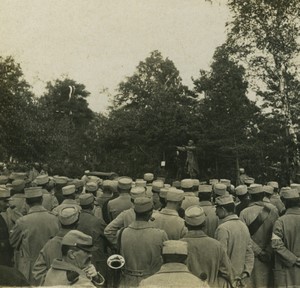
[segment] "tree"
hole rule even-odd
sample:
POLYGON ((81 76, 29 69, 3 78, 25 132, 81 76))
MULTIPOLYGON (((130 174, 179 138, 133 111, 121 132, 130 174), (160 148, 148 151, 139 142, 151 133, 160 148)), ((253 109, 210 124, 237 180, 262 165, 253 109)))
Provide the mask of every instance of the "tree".
POLYGON ((248 83, 245 79, 245 69, 229 58, 229 52, 226 45, 222 45, 216 49, 210 71, 205 71, 201 70, 199 79, 194 80, 195 90, 199 93, 204 93, 204 98, 200 107, 202 116, 201 123, 202 137, 201 141, 203 148, 206 153, 206 158, 211 165, 215 163, 216 177, 229 177, 234 174, 230 167, 234 166, 232 160, 235 160, 236 167, 236 171, 238 171, 240 159, 245 159, 247 154, 253 147, 250 141, 252 130, 255 129, 256 118, 259 114, 259 110, 254 102, 250 101, 246 95, 248 83))

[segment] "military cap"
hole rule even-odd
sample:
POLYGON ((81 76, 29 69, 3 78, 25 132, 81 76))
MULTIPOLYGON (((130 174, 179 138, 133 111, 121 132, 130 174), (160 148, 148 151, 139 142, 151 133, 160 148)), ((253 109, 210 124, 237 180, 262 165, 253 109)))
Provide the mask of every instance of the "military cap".
POLYGON ((0 175, 0 185, 5 184, 8 182, 9 178, 8 177, 4 175, 0 175))
POLYGON ((220 179, 220 183, 224 184, 228 187, 230 187, 231 183, 231 180, 227 179, 220 179))
POLYGON ((254 178, 249 177, 245 179, 244 182, 245 184, 249 185, 254 184, 255 180, 254 178))
POLYGON ((209 183, 210 185, 214 185, 220 182, 219 181, 218 179, 209 179, 209 183))
POLYGON ((66 185, 68 186, 64 186, 62 189, 62 194, 65 195, 70 195, 74 193, 75 193, 76 190, 75 185, 66 185))
POLYGON ((154 174, 150 173, 145 173, 143 178, 144 178, 145 181, 153 181, 154 177, 154 174))
POLYGON ((76 188, 76 189, 84 186, 84 181, 80 179, 74 179, 72 183, 70 184, 74 184, 76 188))
POLYGON ((245 169, 244 168, 240 168, 239 171, 241 174, 245 173, 245 169))
POLYGON ((173 181, 172 183, 172 187, 175 187, 179 189, 180 187, 181 189, 181 182, 179 181, 173 181))
POLYGON ((164 187, 165 188, 170 188, 172 186, 170 184, 166 184, 165 182, 164 187))
POLYGON ((89 193, 87 193, 79 195, 79 199, 80 205, 89 205, 93 203, 94 203, 94 198, 93 194, 89 193))
POLYGON ((97 183, 93 181, 90 181, 85 184, 86 191, 94 192, 98 190, 98 185, 97 183))
POLYGON ((197 205, 195 205, 188 207, 185 211, 185 222, 190 225, 192 226, 196 226, 200 225, 205 221, 206 217, 205 213, 202 207, 201 207, 197 205))
POLYGON ((169 241, 165 241, 163 244, 162 254, 172 254, 183 255, 187 255, 188 253, 188 246, 187 242, 178 240, 167 240, 169 241))
POLYGON ((5 199, 10 198, 10 190, 4 187, 0 187, 0 199, 5 199))
POLYGON ((164 182, 161 180, 156 180, 152 182, 152 191, 158 193, 160 192, 160 189, 164 187, 164 182))
POLYGON ((37 185, 43 185, 49 182, 49 178, 47 174, 43 174, 45 175, 38 175, 35 180, 35 181, 37 185))
POLYGON ((147 182, 145 180, 141 179, 136 179, 135 184, 137 185, 135 186, 146 187, 147 182))
POLYGON ((232 195, 229 194, 227 195, 220 196, 216 198, 216 205, 219 206, 225 205, 229 204, 234 203, 234 199, 233 199, 232 195))
POLYGON ((214 193, 217 195, 222 196, 220 195, 225 195, 227 191, 226 189, 227 187, 225 184, 221 183, 218 183, 214 184, 214 193))
POLYGON ((152 208, 153 210, 153 202, 150 198, 146 197, 139 197, 134 200, 134 211, 140 213, 150 211, 152 208))
POLYGON ((278 190, 279 186, 278 182, 274 181, 271 181, 266 184, 273 187, 273 188, 277 188, 278 190))
POLYGON ((146 197, 146 191, 145 187, 137 186, 131 188, 130 193, 132 199, 135 199, 139 197, 146 197))
POLYGON ((12 172, 11 175, 11 179, 21 179, 23 180, 27 178, 27 173, 23 172, 12 172))
POLYGON ((125 177, 120 177, 118 181, 118 188, 120 189, 129 190, 132 186, 132 179, 129 177, 123 176, 125 177))
POLYGON ((70 230, 63 238, 61 244, 64 245, 69 246, 76 247, 82 250, 89 252, 95 251, 99 248, 95 246, 93 246, 93 242, 92 237, 77 230, 70 230))
POLYGON ((74 223, 78 220, 79 216, 79 210, 75 207, 70 205, 63 208, 59 211, 58 218, 61 224, 66 225, 70 225, 74 223))
POLYGON ((118 180, 111 180, 111 187, 113 191, 113 192, 117 192, 118 184, 118 180))
POLYGON ((274 187, 273 187, 269 185, 264 185, 263 188, 263 192, 265 192, 269 194, 273 194, 274 192, 274 187))
POLYGON ((53 179, 56 184, 61 185, 66 185, 68 182, 68 178, 64 176, 54 176, 53 179))
POLYGON ((11 187, 14 191, 15 192, 22 192, 24 190, 26 182, 25 184, 25 180, 19 179, 15 179, 17 180, 13 180, 12 184, 11 182, 11 187))
POLYGON ((249 193, 252 194, 256 194, 264 192, 263 190, 263 186, 260 184, 258 184, 254 183, 250 185, 249 189, 249 193))
POLYGON ((285 199, 296 199, 300 197, 299 193, 297 189, 288 189, 281 191, 280 196, 285 199))
POLYGON ((248 189, 246 185, 240 185, 236 187, 234 191, 235 191, 236 195, 241 196, 241 195, 245 195, 247 193, 247 189, 248 189))
POLYGON ((25 198, 30 198, 41 197, 43 195, 43 191, 41 187, 28 187, 30 188, 25 188, 25 198))
POLYGON ((159 196, 162 198, 166 199, 167 198, 167 194, 169 190, 169 188, 165 187, 161 188, 160 191, 159 196))
POLYGON ((96 176, 88 176, 88 182, 91 182, 89 181, 94 182, 98 184, 99 184, 103 182, 102 179, 96 176))
POLYGON ((297 189, 299 193, 300 191, 300 184, 296 183, 293 183, 289 186, 293 189, 297 189))
POLYGON ((200 181, 197 179, 192 179, 193 181, 193 185, 194 187, 198 187, 200 185, 200 181))
POLYGON ((280 195, 281 195, 287 191, 292 189, 290 188, 292 187, 282 187, 280 190, 280 195))
POLYGON ((103 188, 108 188, 112 186, 112 180, 104 180, 102 184, 103 188))
POLYGON ((212 192, 212 185, 199 185, 198 193, 207 193, 212 192))
POLYGON ((193 180, 191 179, 183 179, 182 181, 181 179, 181 183, 180 185, 182 189, 192 189, 193 187, 193 180))
POLYGON ((166 200, 168 201, 179 202, 183 200, 184 198, 184 191, 179 189, 169 189, 169 191, 168 191, 166 200))

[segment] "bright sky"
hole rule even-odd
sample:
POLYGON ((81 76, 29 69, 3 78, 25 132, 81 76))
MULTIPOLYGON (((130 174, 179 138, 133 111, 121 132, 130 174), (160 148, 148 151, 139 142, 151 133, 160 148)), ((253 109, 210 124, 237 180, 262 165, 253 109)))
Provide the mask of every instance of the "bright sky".
POLYGON ((158 50, 175 63, 185 84, 193 88, 191 77, 197 78, 201 69, 208 69, 215 48, 225 42, 225 23, 228 19, 229 13, 224 1, 191 0, 13 0, 0 0, 0 55, 5 57, 11 55, 20 63, 26 79, 32 85, 35 95, 40 96, 44 91, 46 82, 65 76, 85 85, 91 95, 88 100, 93 111, 104 112, 108 104, 107 94, 100 92, 106 87, 113 95, 118 84, 133 74, 137 65, 147 57, 154 50, 158 50))

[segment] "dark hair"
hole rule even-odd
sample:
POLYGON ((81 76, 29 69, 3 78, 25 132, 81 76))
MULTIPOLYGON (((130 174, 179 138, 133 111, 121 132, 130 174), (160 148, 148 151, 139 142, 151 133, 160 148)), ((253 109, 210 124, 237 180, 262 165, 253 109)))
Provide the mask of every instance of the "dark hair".
POLYGON ((189 231, 201 230, 206 226, 206 222, 205 220, 202 224, 195 226, 188 224, 185 222, 185 225, 189 231))
POLYGON ((63 229, 76 230, 77 226, 78 226, 79 218, 73 223, 68 225, 65 225, 61 223, 61 226, 63 229))
POLYGON ((202 192, 198 194, 198 197, 200 201, 210 201, 211 203, 212 197, 212 192, 202 192))
POLYGON ((160 203, 161 203, 163 209, 166 205, 166 199, 162 197, 159 196, 160 203))
POLYGON ((181 190, 183 190, 185 192, 194 192, 193 189, 193 187, 189 188, 181 188, 181 190))
POLYGON ((163 254, 162 256, 164 264, 165 263, 184 263, 186 261, 187 257, 187 255, 179 254, 163 254))
POLYGON ((235 204, 233 203, 228 203, 230 204, 221 205, 221 207, 222 207, 228 212, 235 213, 235 204))
POLYGON ((92 210, 94 207, 94 203, 93 202, 87 205, 80 205, 83 210, 92 210))
POLYGON ((282 200, 285 205, 286 209, 292 208, 295 207, 299 207, 300 205, 300 198, 286 199, 283 198, 282 200))
POLYGON ((30 206, 34 205, 35 204, 42 204, 43 200, 43 197, 41 196, 37 196, 39 197, 27 198, 26 199, 26 203, 30 206))
POLYGON ((246 194, 240 195, 236 195, 238 199, 239 198, 241 201, 246 199, 250 196, 249 195, 247 192, 246 194))
POLYGON ((75 200, 75 193, 74 193, 67 195, 63 195, 64 199, 70 199, 75 200))
POLYGON ((143 212, 136 212, 135 210, 136 219, 139 219, 148 221, 149 215, 151 215, 153 211, 153 209, 151 209, 151 210, 143 212))
POLYGON ((265 195, 265 194, 263 191, 262 193, 252 194, 250 194, 251 200, 252 202, 261 201, 262 201, 265 195))
POLYGON ((62 256, 67 256, 68 251, 72 249, 73 250, 78 251, 78 248, 71 246, 66 245, 62 245, 61 248, 62 256))

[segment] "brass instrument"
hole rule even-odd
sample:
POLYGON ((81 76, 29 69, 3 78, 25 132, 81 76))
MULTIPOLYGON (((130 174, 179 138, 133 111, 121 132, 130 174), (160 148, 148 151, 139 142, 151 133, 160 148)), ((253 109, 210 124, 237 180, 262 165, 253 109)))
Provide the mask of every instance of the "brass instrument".
POLYGON ((125 265, 125 261, 124 257, 118 254, 114 254, 110 256, 107 260, 107 265, 112 269, 116 270, 120 269, 125 265))

